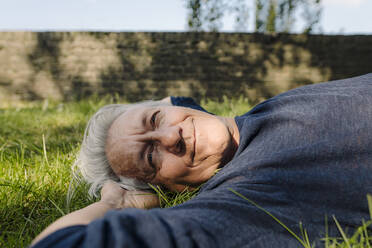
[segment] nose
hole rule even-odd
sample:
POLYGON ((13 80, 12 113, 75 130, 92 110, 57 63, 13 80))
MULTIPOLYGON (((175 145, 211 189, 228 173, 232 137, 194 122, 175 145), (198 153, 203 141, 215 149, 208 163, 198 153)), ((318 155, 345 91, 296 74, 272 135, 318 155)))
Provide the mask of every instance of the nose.
POLYGON ((181 152, 182 148, 182 143, 181 145, 182 137, 182 129, 180 126, 176 125, 174 126, 170 126, 161 128, 153 132, 152 136, 153 140, 157 141, 160 144, 168 151, 173 153, 177 153, 181 152))

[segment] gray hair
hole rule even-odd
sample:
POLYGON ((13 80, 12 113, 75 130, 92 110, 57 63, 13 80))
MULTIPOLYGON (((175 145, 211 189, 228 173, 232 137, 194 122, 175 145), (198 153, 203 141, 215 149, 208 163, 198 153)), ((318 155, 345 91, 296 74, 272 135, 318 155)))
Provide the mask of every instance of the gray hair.
POLYGON ((147 184, 135 179, 122 176, 117 176, 112 169, 105 153, 105 148, 108 131, 114 121, 122 114, 133 107, 140 106, 147 106, 151 107, 156 106, 171 105, 171 103, 163 101, 147 101, 133 104, 115 104, 107 105, 99 109, 90 119, 87 124, 79 153, 74 165, 74 172, 80 173, 83 178, 90 186, 89 191, 89 195, 93 196, 97 196, 97 193, 106 181, 113 180, 119 182, 126 190, 145 190, 151 187, 147 184))

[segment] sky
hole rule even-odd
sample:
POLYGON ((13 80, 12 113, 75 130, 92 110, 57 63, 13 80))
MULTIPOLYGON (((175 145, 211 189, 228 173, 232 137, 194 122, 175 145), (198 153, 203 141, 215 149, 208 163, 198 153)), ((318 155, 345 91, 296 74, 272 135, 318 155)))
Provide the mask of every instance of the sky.
MULTIPOLYGON (((178 32, 187 31, 186 19, 187 11, 185 7, 185 0, 0 0, 0 31, 15 31, 19 30, 36 31, 176 31, 178 32)), ((321 32, 325 34, 372 34, 372 0, 323 0, 323 13, 321 19, 321 32)), ((234 32, 234 26, 232 18, 226 17, 223 21, 223 26, 220 31, 229 32, 234 32)), ((250 24, 248 27, 248 32, 253 30, 253 16, 251 13, 250 24)), ((299 27, 296 27, 294 31, 299 31, 299 27)), ((253 0, 247 0, 247 2, 253 3, 253 0)))

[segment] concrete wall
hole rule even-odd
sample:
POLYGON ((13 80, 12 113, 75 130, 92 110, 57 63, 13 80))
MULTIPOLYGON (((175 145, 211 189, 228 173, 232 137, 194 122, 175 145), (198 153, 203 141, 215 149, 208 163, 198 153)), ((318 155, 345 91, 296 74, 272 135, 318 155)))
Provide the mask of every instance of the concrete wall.
POLYGON ((181 95, 192 96, 198 99, 205 97, 221 99, 224 94, 229 97, 246 96, 254 103, 292 88, 307 84, 349 77, 372 72, 372 36, 274 35, 227 33, 98 33, 90 32, 42 33, 20 32, 1 32, 0 37, 0 99, 42 99, 47 98, 63 100, 77 99, 91 95, 119 94, 131 101, 146 99, 156 99, 170 95, 181 95))

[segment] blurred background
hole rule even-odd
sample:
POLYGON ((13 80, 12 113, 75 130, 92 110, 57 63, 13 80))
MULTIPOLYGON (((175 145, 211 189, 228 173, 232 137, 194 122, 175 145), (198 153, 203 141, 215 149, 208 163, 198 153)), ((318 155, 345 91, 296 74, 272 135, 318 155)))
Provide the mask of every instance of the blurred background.
POLYGON ((199 100, 206 98, 219 101, 224 97, 247 97, 253 104, 297 86, 365 74, 372 71, 372 23, 371 19, 372 1, 366 0, 165 0, 158 1, 142 0, 67 0, 61 1, 47 0, 14 0, 0 2, 0 98, 7 101, 52 99, 66 101, 80 99, 91 96, 116 95, 130 101, 161 98, 170 95, 180 95, 191 96, 199 100))

